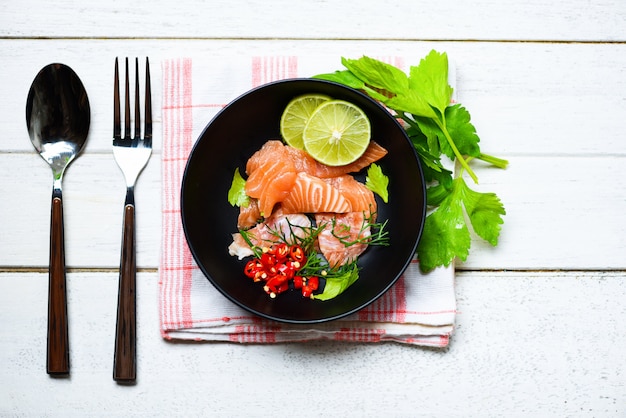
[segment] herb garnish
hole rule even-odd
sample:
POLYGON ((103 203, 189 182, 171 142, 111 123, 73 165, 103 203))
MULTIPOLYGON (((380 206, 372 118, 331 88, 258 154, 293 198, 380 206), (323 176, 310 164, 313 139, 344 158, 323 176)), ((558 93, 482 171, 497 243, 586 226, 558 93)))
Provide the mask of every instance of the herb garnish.
POLYGON ((425 179, 427 183, 427 203, 430 210, 417 251, 421 271, 429 271, 438 266, 448 266, 457 257, 463 261, 467 259, 471 243, 470 233, 465 217, 466 213, 475 233, 493 246, 497 245, 505 208, 495 193, 481 193, 470 189, 463 177, 465 172, 477 184, 478 178, 470 166, 470 160, 477 159, 500 168, 506 168, 508 161, 482 153, 478 144, 480 140, 470 120, 470 113, 461 104, 451 104, 452 89, 448 83, 448 55, 433 50, 406 74, 397 67, 366 56, 359 59, 342 59, 345 70, 313 77, 337 82, 362 91, 382 103, 397 114, 406 124, 406 130, 422 163, 425 179), (445 167, 441 160, 444 156, 460 165, 458 178, 453 178, 452 172, 445 167))

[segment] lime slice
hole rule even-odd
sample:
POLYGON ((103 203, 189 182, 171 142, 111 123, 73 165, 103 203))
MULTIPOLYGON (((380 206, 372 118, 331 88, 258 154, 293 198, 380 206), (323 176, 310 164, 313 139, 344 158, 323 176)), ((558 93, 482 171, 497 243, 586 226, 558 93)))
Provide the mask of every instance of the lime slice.
POLYGON ((355 161, 361 156, 369 145, 371 134, 370 122, 366 115, 360 108, 353 104, 342 100, 330 100, 323 103, 314 111, 304 129, 303 134, 304 148, 313 158, 322 163, 331 166, 345 165, 355 161))
POLYGON ((302 134, 305 126, 310 116, 319 105, 331 99, 329 96, 318 94, 305 94, 292 99, 287 105, 281 117, 280 124, 280 132, 285 142, 295 148, 304 149, 302 134))

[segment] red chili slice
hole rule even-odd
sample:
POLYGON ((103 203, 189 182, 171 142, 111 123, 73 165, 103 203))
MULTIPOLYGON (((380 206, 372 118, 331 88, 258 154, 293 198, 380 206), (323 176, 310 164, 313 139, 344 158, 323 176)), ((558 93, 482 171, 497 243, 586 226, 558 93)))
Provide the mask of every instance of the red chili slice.
POLYGON ((302 263, 303 265, 306 260, 306 256, 304 250, 298 245, 292 245, 290 248, 290 258, 292 261, 296 261, 302 263))
POLYGON ((267 269, 268 269, 276 265, 276 257, 268 252, 267 253, 263 253, 260 258, 260 261, 263 266, 267 269))
POLYGON ((272 247, 272 253, 275 257, 277 263, 281 263, 286 261, 289 255, 290 251, 290 249, 288 245, 284 243, 280 243, 272 247))
POLYGON ((318 289, 319 285, 319 278, 315 276, 313 276, 306 278, 306 279, 303 283, 301 292, 303 297, 311 297, 314 291, 318 289))
POLYGON ((319 285, 319 281, 317 277, 308 278, 296 275, 306 262, 306 254, 300 245, 289 245, 281 243, 265 249, 261 256, 247 262, 244 268, 244 274, 252 279, 256 282, 265 281, 264 290, 273 298, 289 289, 289 282, 293 280, 295 288, 301 290, 303 297, 310 297, 319 285))
POLYGON ((247 262, 244 268, 244 273, 247 277, 254 278, 261 267, 256 259, 247 262))
POLYGON ((294 288, 297 289, 301 289, 303 285, 304 280, 302 276, 294 276, 294 288))
POLYGON ((319 279, 317 276, 313 276, 308 278, 307 283, 313 291, 317 290, 319 287, 319 279))

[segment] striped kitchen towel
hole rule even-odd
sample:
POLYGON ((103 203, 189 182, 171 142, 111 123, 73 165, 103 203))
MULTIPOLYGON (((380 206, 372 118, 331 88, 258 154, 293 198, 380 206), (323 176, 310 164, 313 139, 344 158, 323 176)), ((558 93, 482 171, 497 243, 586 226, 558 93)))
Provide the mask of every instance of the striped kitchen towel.
MULTIPOLYGON (((266 320, 253 315, 233 304, 214 288, 195 264, 185 239, 180 216, 180 186, 187 159, 194 143, 206 125, 220 109, 246 91, 262 84, 280 79, 311 76, 340 69, 340 56, 213 56, 209 59, 185 58, 166 60, 162 63, 163 85, 162 120, 163 124, 162 179, 162 250, 160 262, 159 309, 161 334, 166 339, 252 343, 300 342, 321 339, 360 342, 394 341, 408 344, 439 347, 446 347, 454 327, 456 304, 454 288, 454 268, 441 268, 425 275, 420 272, 417 261, 413 262, 393 288, 377 301, 359 312, 340 320, 314 325, 300 325, 284 324, 266 320)), ((404 69, 404 57, 376 57, 404 69)))

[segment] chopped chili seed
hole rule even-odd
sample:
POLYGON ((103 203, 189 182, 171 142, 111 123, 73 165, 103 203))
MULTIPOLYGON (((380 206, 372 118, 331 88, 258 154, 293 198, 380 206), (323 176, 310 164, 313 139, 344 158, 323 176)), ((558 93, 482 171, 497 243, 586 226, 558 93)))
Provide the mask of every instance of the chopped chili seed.
POLYGON ((288 258, 290 253, 290 249, 288 245, 284 243, 281 243, 276 245, 273 249, 273 254, 276 258, 276 261, 280 263, 281 262, 285 262, 288 258))
POLYGON ((303 297, 312 297, 314 291, 318 289, 320 280, 316 277, 304 277, 296 274, 306 264, 306 255, 303 249, 298 245, 289 245, 281 243, 270 247, 263 247, 261 256, 247 262, 244 268, 244 274, 253 279, 254 282, 265 282, 263 289, 271 298, 275 298, 279 294, 289 290, 289 283, 293 280, 293 287, 300 290, 303 297))
POLYGON ((290 249, 290 257, 293 261, 297 261, 303 263, 306 261, 306 256, 304 250, 298 245, 292 245, 290 249))

